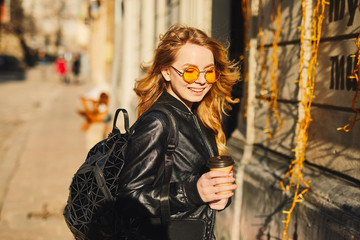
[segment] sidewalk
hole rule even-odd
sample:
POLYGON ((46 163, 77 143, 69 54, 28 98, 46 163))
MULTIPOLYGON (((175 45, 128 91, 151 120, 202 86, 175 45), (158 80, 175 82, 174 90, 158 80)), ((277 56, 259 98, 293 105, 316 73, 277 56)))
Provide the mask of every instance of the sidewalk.
MULTIPOLYGON (((79 96, 87 90, 86 86, 71 85, 67 86, 59 83, 51 91, 47 100, 41 107, 34 118, 19 129, 16 135, 16 142, 11 143, 6 155, 8 162, 4 165, 15 168, 13 174, 9 177, 11 181, 7 187, 1 211, 0 226, 0 240, 69 240, 73 238, 64 221, 62 214, 68 195, 68 188, 74 173, 85 159, 87 152, 86 134, 80 130, 83 120, 76 112, 79 107, 79 96), (13 157, 13 161, 8 160, 13 157)), ((7 171, 4 167, 1 171, 7 171)))

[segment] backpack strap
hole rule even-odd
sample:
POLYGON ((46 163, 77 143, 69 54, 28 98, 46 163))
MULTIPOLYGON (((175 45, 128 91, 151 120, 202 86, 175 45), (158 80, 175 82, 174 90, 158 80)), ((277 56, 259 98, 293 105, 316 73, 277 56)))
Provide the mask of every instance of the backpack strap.
MULTIPOLYGON (((161 224, 168 225, 170 222, 170 205, 169 201, 170 181, 171 178, 174 159, 173 153, 174 153, 177 144, 178 138, 178 128, 174 117, 169 110, 162 105, 156 105, 151 107, 150 111, 158 111, 162 112, 167 116, 170 123, 170 127, 167 142, 167 147, 164 162, 164 177, 161 190, 160 196, 161 224)), ((120 133, 120 131, 116 125, 117 119, 120 112, 122 112, 124 116, 124 126, 126 133, 130 134, 128 115, 127 111, 124 109, 117 109, 114 119, 113 123, 113 127, 112 134, 120 133)), ((133 126, 137 124, 135 122, 133 126)))
POLYGON ((164 177, 162 185, 161 193, 160 198, 161 222, 164 226, 170 224, 170 205, 169 201, 170 181, 171 178, 174 159, 174 155, 173 154, 175 150, 177 144, 178 138, 178 128, 174 116, 164 107, 160 105, 155 106, 151 110, 157 110, 163 112, 167 116, 170 123, 170 127, 167 142, 167 148, 165 156, 164 165, 164 177))
POLYGON ((116 124, 117 123, 117 119, 120 112, 124 113, 123 114, 124 120, 124 127, 127 134, 131 133, 130 132, 129 127, 129 117, 128 113, 126 109, 118 108, 120 109, 117 109, 114 116, 113 125, 112 133, 115 134, 120 134, 120 131, 116 124))

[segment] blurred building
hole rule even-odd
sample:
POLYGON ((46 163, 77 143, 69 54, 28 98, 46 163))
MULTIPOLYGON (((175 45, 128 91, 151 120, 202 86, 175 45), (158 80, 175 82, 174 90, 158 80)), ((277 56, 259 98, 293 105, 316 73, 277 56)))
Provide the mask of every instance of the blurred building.
POLYGON ((21 44, 20 40, 17 35, 17 34, 5 30, 5 26, 9 24, 11 20, 11 7, 10 0, 0 0, 0 54, 13 56, 19 59, 23 59, 24 55, 23 51, 21 49, 21 44))
POLYGON ((34 49, 40 49, 51 55, 57 55, 62 54, 66 51, 74 52, 79 51, 79 48, 87 46, 89 42, 89 32, 84 20, 87 16, 86 5, 86 1, 80 0, 63 0, 59 1, 39 0, 23 0, 22 4, 24 10, 24 14, 30 21, 28 23, 34 26, 27 26, 28 29, 33 28, 34 30, 25 32, 25 39, 29 46, 34 49))
POLYGON ((238 187, 234 201, 230 208, 234 211, 224 211, 223 226, 232 225, 231 239, 296 239, 337 240, 360 239, 360 119, 359 83, 356 79, 359 74, 359 38, 360 14, 358 2, 338 0, 324 1, 311 0, 293 1, 252 0, 242 2, 245 15, 245 31, 247 43, 245 63, 246 79, 243 102, 246 106, 240 114, 235 133, 228 143, 235 158, 241 160, 236 174, 238 187), (349 123, 345 131, 340 129, 349 123))
POLYGON ((58 1, 40 0, 0 0, 0 54, 12 55, 24 61, 30 66, 34 66, 38 59, 37 52, 45 54, 53 59, 67 52, 72 53, 76 53, 87 49, 90 39, 89 25, 85 22, 88 15, 88 2, 84 0, 62 0, 58 1))

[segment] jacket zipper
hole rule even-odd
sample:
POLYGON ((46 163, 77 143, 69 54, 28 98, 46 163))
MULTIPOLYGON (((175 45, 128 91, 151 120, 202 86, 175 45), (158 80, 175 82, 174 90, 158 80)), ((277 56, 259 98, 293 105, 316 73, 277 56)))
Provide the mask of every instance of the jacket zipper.
POLYGON ((199 123, 197 118, 193 113, 192 116, 199 131, 203 140, 204 140, 205 144, 206 147, 209 153, 210 157, 214 156, 213 150, 211 148, 209 143, 204 135, 202 131, 199 123))
MULTIPOLYGON (((197 115, 192 114, 192 116, 199 131, 201 136, 205 143, 205 145, 209 153, 210 157, 214 156, 214 153, 209 143, 204 135, 203 131, 201 129, 200 125, 196 116, 197 115)), ((214 210, 212 209, 210 209, 212 217, 212 221, 210 229, 210 233, 213 233, 213 231, 215 223, 215 217, 214 210)))

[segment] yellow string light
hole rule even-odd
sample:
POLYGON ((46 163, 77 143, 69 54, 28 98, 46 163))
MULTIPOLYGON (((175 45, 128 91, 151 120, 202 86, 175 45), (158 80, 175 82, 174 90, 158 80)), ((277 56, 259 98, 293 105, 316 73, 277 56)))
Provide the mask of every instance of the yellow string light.
MULTIPOLYGON (((250 7, 249 0, 242 0, 242 10, 244 21, 244 39, 245 51, 246 53, 249 49, 249 45, 248 36, 247 37, 248 32, 250 17, 250 7)), ((247 112, 248 90, 246 86, 244 90, 244 95, 241 108, 243 113, 243 120, 245 120, 247 116, 247 112)), ((244 82, 247 83, 249 78, 247 68, 247 61, 243 60, 246 58, 242 56, 241 55, 240 60, 243 64, 243 69, 245 69, 244 78, 244 82)))
POLYGON ((267 65, 265 54, 264 40, 264 36, 263 25, 264 21, 263 4, 263 0, 260 0, 260 5, 259 9, 260 15, 260 21, 259 32, 258 34, 260 39, 259 56, 259 62, 261 62, 260 73, 261 90, 260 91, 260 100, 265 100, 267 99, 266 94, 266 85, 265 76, 266 78, 265 72, 267 65))
MULTIPOLYGON (((303 195, 310 189, 310 181, 305 181, 302 174, 304 159, 305 161, 305 155, 306 145, 308 138, 308 130, 311 120, 312 122, 310 111, 312 101, 315 82, 315 77, 317 61, 318 48, 321 36, 321 28, 324 17, 325 4, 329 4, 324 0, 318 0, 312 16, 312 36, 310 40, 311 46, 311 56, 307 72, 307 77, 306 81, 303 81, 301 73, 303 69, 304 50, 302 48, 300 53, 299 76, 299 86, 300 90, 303 94, 301 101, 301 103, 304 109, 304 115, 303 119, 299 120, 296 143, 297 143, 295 151, 296 153, 296 159, 289 165, 289 169, 280 183, 281 189, 284 191, 290 190, 293 184, 296 184, 295 191, 291 207, 288 211, 283 211, 287 218, 282 222, 285 223, 283 234, 283 239, 291 239, 288 233, 288 229, 291 218, 291 215, 297 203, 303 201, 304 199, 303 195), (289 179, 288 185, 284 187, 284 180, 289 179), (300 191, 300 186, 304 184, 304 189, 300 191)), ((302 22, 304 25, 305 19, 306 0, 302 0, 302 22)), ((302 47, 304 40, 304 27, 302 24, 301 29, 301 34, 300 41, 302 47)))
MULTIPOLYGON (((356 104, 360 104, 360 97, 358 96, 359 92, 359 80, 358 73, 360 66, 360 33, 357 38, 355 40, 355 44, 357 47, 357 51, 356 55, 352 55, 351 57, 357 58, 357 63, 353 72, 348 78, 352 79, 356 79, 357 84, 356 85, 356 90, 352 101, 352 105, 351 107, 354 112, 354 116, 353 116, 349 119, 351 123, 346 124, 344 127, 338 128, 336 129, 339 130, 344 130, 345 132, 349 132, 354 126, 357 121, 360 121, 360 117, 358 119, 358 116, 360 116, 360 110, 359 112, 360 106, 357 106, 359 109, 356 108, 356 104)), ((360 10, 360 2, 358 6, 359 12, 360 10)))
MULTIPOLYGON (((280 129, 283 123, 280 119, 277 102, 278 89, 277 86, 278 59, 277 55, 278 43, 281 31, 281 10, 282 0, 280 1, 277 7, 277 12, 275 18, 272 10, 271 13, 271 22, 276 24, 276 29, 274 33, 272 48, 273 50, 271 59, 270 70, 270 84, 271 82, 270 94, 269 109, 266 122, 266 127, 265 132, 268 133, 269 140, 271 141, 275 135, 280 129), (270 120, 275 117, 279 127, 272 132, 270 129, 270 120)), ((275 1, 273 1, 273 11, 275 8, 275 1)))

